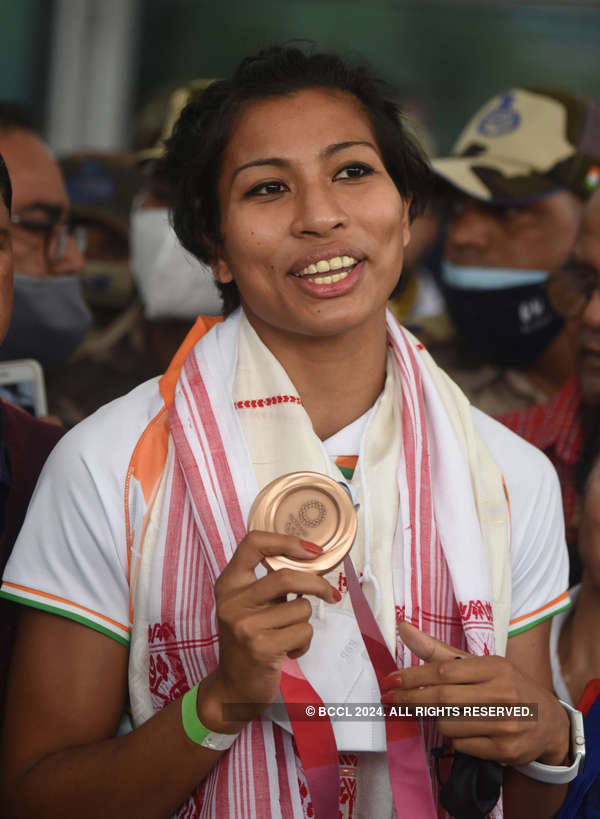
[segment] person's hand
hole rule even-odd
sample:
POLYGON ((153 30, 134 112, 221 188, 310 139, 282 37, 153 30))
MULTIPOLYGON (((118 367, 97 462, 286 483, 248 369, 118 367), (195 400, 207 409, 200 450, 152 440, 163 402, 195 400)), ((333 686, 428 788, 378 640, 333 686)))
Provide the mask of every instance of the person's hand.
POLYGON ((465 719, 459 720, 439 719, 437 724, 441 733, 451 739, 457 751, 510 765, 526 763, 536 759, 546 764, 562 765, 569 748, 569 720, 563 708, 551 692, 521 672, 508 660, 499 656, 474 656, 443 643, 404 621, 397 626, 400 637, 411 651, 425 661, 425 665, 403 669, 388 675, 383 686, 389 689, 382 697, 383 702, 402 705, 421 704, 460 705, 475 704, 538 704, 538 713, 536 721, 519 719, 485 720, 465 719))
POLYGON ((254 569, 266 556, 283 555, 294 559, 310 560, 322 551, 319 547, 292 536, 252 531, 241 541, 234 555, 217 580, 214 588, 219 632, 219 665, 213 677, 222 704, 243 704, 244 718, 249 720, 258 716, 276 697, 280 686, 281 668, 284 657, 298 658, 309 649, 313 630, 309 623, 311 606, 309 600, 299 597, 286 603, 286 596, 291 593, 312 595, 330 603, 340 602, 341 594, 323 578, 315 573, 286 569, 271 572, 257 581, 254 569))

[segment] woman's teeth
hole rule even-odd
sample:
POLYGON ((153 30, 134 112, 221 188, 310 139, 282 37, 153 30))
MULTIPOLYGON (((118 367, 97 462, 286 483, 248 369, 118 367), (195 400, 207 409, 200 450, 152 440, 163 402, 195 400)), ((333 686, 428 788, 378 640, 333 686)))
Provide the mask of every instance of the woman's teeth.
POLYGON ((313 283, 320 284, 330 284, 344 279, 348 276, 350 271, 348 270, 329 276, 314 277, 310 279, 313 283))
POLYGON ((346 278, 358 261, 352 257, 346 256, 338 256, 327 260, 321 260, 306 267, 297 274, 298 277, 309 277, 312 282, 318 284, 329 284, 337 282, 346 278), (339 270, 341 272, 331 275, 319 276, 315 274, 326 273, 339 270))

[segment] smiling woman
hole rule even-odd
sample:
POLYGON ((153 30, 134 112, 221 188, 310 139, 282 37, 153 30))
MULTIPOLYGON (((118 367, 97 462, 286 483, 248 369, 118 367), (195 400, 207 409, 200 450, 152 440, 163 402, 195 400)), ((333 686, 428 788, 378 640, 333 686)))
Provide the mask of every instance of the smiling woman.
MULTIPOLYGON (((567 566, 556 478, 538 453, 490 419, 474 410, 423 349, 386 311, 386 302, 399 277, 412 216, 421 208, 430 171, 377 80, 335 56, 275 47, 245 60, 230 79, 216 82, 182 112, 162 165, 175 193, 173 221, 183 245, 212 267, 224 295, 224 323, 199 321, 163 378, 149 382, 74 429, 55 453, 40 485, 2 586, 2 595, 28 606, 12 672, 3 771, 8 816, 93 816, 332 817, 444 816, 445 797, 430 774, 443 750, 521 766, 535 760, 560 767, 568 752, 568 716, 550 691, 547 618, 566 605, 567 566), (253 530, 248 520, 254 499, 275 480, 292 472, 321 474, 344 484, 357 505, 357 533, 349 557, 321 577, 307 562, 324 551, 312 518, 292 513, 293 535, 253 530), (384 722, 306 724, 293 706, 354 703, 375 711, 383 703, 537 703, 543 718, 535 722, 384 722), (264 570, 265 559, 283 556, 308 569, 264 570), (128 702, 133 723, 114 736, 128 702)), ((562 787, 529 781, 506 767, 503 792, 514 816, 553 815, 561 801, 562 787)), ((461 815, 501 815, 499 766, 494 767, 497 787, 486 805, 473 799, 477 783, 453 796, 461 815)), ((303 507, 324 509, 310 484, 303 507)))
POLYGON ((351 334, 359 324, 366 339, 377 326, 383 327, 386 301, 398 280, 402 265, 403 249, 409 238, 408 208, 387 172, 364 111, 352 95, 324 90, 305 90, 288 97, 256 101, 240 114, 225 154, 219 188, 221 208, 221 238, 213 262, 216 278, 223 284, 236 282, 246 316, 262 338, 283 334, 319 337, 342 332, 351 334), (260 146, 273 146, 274 157, 253 159, 260 146))
MULTIPOLYGON (((184 247, 207 262, 212 259, 221 238, 220 179, 226 157, 225 146, 250 104, 291 103, 297 115, 293 124, 282 118, 276 120, 274 134, 283 131, 300 146, 321 123, 296 107, 298 92, 318 91, 333 103, 336 99, 343 109, 336 128, 327 135, 334 140, 319 145, 323 161, 330 160, 329 172, 337 159, 339 167, 346 163, 348 170, 340 174, 340 178, 355 179, 368 175, 375 154, 402 198, 409 206, 411 219, 422 211, 430 182, 430 171, 419 148, 403 127, 399 110, 386 95, 387 87, 364 66, 352 66, 323 54, 315 54, 309 59, 298 49, 284 49, 279 52, 277 69, 272 72, 272 52, 266 51, 258 58, 245 59, 231 79, 211 85, 205 93, 206 106, 197 101, 188 106, 169 141, 170 150, 164 161, 166 171, 174 185, 174 223, 184 247), (202 136, 203 151, 197 151, 198 134, 202 136), (336 143, 335 132, 347 134, 336 143), (351 133, 357 124, 363 136, 351 133), (360 154, 347 154, 354 147, 361 150, 360 154), (349 110, 351 121, 343 125, 349 110), (211 116, 217 108, 220 116, 211 116)), ((283 192, 285 186, 273 173, 274 168, 285 170, 294 157, 277 156, 275 142, 269 139, 265 145, 245 145, 246 152, 259 147, 266 153, 245 157, 230 173, 249 169, 262 170, 262 187, 255 192, 261 195, 283 192)), ((223 288, 226 315, 240 303, 237 289, 233 286, 223 288)))

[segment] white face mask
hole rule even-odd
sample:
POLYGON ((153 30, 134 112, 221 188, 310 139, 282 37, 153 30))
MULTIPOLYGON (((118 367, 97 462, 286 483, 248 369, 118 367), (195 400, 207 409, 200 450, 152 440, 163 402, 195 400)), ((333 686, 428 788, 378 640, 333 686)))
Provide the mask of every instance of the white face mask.
POLYGON ((200 315, 219 315, 222 311, 222 301, 210 267, 200 262, 183 248, 169 222, 168 210, 164 208, 137 209, 132 212, 130 238, 131 255, 130 266, 140 294, 146 319, 193 319, 200 315))

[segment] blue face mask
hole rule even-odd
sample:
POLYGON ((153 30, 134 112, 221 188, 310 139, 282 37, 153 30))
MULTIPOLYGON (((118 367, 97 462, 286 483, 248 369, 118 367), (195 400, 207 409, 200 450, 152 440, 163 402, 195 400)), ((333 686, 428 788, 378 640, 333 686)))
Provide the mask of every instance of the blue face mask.
POLYGON ((462 290, 477 291, 503 290, 545 283, 548 278, 548 272, 539 270, 504 268, 470 267, 456 265, 444 259, 442 265, 442 278, 445 284, 454 288, 462 290))
POLYGON ((83 298, 80 280, 76 275, 42 277, 14 274, 14 298, 11 322, 5 339, 0 348, 0 360, 31 358, 38 360, 44 368, 50 368, 62 363, 78 346, 91 323, 91 314, 83 298))
POLYGON ((450 315, 472 351, 485 362, 501 366, 525 368, 540 356, 563 327, 563 320, 555 313, 548 300, 545 289, 548 273, 544 271, 459 266, 444 260, 442 264, 442 285, 450 315))

